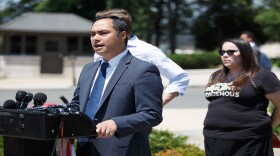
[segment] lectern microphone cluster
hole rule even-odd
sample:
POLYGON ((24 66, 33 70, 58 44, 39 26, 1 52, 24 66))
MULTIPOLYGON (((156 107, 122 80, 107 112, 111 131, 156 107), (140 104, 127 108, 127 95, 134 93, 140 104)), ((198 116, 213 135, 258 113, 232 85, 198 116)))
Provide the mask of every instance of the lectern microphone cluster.
POLYGON ((33 95, 32 93, 21 90, 19 90, 16 92, 15 99, 17 101, 15 101, 11 99, 5 101, 3 105, 3 108, 8 109, 26 109, 29 103, 33 100, 34 102, 34 107, 38 106, 42 106, 47 100, 47 98, 46 94, 40 92, 35 94, 33 99, 33 95))
POLYGON ((96 137, 95 125, 89 117, 83 113, 79 112, 79 107, 75 104, 62 104, 58 105, 44 106, 45 99, 43 93, 35 94, 33 101, 38 101, 33 107, 26 108, 24 103, 28 103, 32 100, 25 100, 28 95, 21 91, 16 94, 16 102, 12 100, 7 100, 0 109, 0 135, 4 135, 4 156, 24 156, 22 155, 30 156, 48 156, 53 155, 53 149, 58 138, 96 137))

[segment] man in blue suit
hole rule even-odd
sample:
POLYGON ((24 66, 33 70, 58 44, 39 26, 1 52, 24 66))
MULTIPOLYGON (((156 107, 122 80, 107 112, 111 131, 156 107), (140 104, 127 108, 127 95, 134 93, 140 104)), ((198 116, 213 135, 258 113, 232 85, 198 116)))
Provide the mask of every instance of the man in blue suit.
POLYGON ((78 140, 77 151, 77 155, 86 156, 100 156, 147 156, 151 155, 149 144, 148 135, 153 126, 158 125, 162 120, 162 99, 163 87, 159 72, 156 66, 138 59, 131 55, 126 48, 128 38, 126 23, 117 17, 113 16, 103 16, 96 19, 92 25, 90 38, 92 46, 95 52, 103 57, 102 61, 93 62, 85 65, 80 75, 78 83, 73 96, 72 103, 76 103, 80 105, 80 111, 85 113, 90 112, 94 114, 93 116, 89 115, 96 124, 96 129, 97 137, 93 139, 78 140), (91 96, 98 93, 94 90, 99 75, 100 65, 107 61, 109 65, 106 69, 105 80, 99 103, 96 109, 89 109, 92 102, 88 102, 91 96))

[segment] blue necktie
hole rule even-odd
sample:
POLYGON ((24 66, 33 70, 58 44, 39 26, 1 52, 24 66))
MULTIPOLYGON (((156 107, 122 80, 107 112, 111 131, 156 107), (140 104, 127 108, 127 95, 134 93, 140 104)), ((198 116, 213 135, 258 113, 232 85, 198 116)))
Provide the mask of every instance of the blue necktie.
MULTIPOLYGON (((101 66, 99 71, 98 76, 95 82, 89 99, 87 105, 85 113, 87 115, 92 119, 93 119, 97 111, 97 109, 99 105, 101 99, 102 93, 103 90, 106 77, 106 68, 107 68, 109 64, 108 62, 103 62, 101 66)), ((82 138, 78 138, 77 140, 79 144, 80 147, 83 147, 89 140, 90 139, 84 137, 82 138)))
POLYGON ((107 62, 103 62, 100 68, 98 76, 95 82, 89 99, 86 109, 85 114, 89 116, 92 120, 93 119, 96 113, 102 96, 102 92, 103 90, 106 77, 106 68, 108 67, 109 63, 107 62))

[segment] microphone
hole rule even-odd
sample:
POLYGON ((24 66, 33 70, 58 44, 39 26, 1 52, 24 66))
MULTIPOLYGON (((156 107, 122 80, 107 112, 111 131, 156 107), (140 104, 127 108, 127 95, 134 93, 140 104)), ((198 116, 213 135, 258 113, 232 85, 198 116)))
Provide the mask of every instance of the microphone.
POLYGON ((33 107, 27 110, 36 111, 45 111, 55 116, 58 116, 62 114, 74 114, 72 113, 78 114, 79 112, 79 105, 77 104, 68 103, 68 101, 64 96, 60 96, 60 99, 65 103, 59 105, 51 103, 47 104, 48 103, 44 104, 46 102, 47 96, 43 93, 36 93, 34 96, 33 100, 34 102, 34 107, 33 107))
POLYGON ((34 107, 41 106, 47 101, 47 97, 46 94, 40 92, 35 94, 33 99, 34 103, 34 107))
POLYGON ((15 97, 17 106, 17 108, 21 108, 20 107, 27 94, 27 92, 22 90, 18 90, 15 97))
POLYGON ((63 96, 58 97, 65 103, 63 104, 67 104, 66 105, 65 111, 70 112, 79 112, 79 105, 74 103, 69 103, 67 99, 63 96))
POLYGON ((25 97, 22 102, 21 107, 20 105, 20 109, 26 109, 28 105, 28 103, 30 103, 31 102, 33 98, 33 94, 31 93, 27 93, 25 97))
POLYGON ((10 100, 6 100, 3 105, 3 108, 6 109, 17 109, 17 104, 14 100, 8 99, 10 100))
POLYGON ((59 97, 62 101, 64 104, 68 104, 69 103, 67 99, 66 99, 63 95, 59 97))

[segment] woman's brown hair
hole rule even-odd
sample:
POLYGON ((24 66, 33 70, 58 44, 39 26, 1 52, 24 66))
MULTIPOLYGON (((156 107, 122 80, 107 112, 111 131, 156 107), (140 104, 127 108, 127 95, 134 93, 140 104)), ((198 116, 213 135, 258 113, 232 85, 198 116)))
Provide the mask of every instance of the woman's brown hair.
MULTIPOLYGON (((248 42, 242 39, 236 38, 232 38, 234 39, 227 39, 223 41, 220 45, 219 49, 222 49, 223 44, 226 42, 230 42, 237 46, 240 52, 243 66, 243 71, 240 76, 235 79, 232 83, 232 86, 234 86, 234 91, 240 91, 245 84, 249 81, 255 86, 255 84, 253 80, 253 78, 256 73, 260 68, 257 64, 255 58, 252 47, 251 46, 248 42)), ((226 79, 229 73, 230 69, 223 65, 222 69, 217 71, 211 75, 210 79, 207 86, 209 86, 216 83, 224 82, 226 79)))

